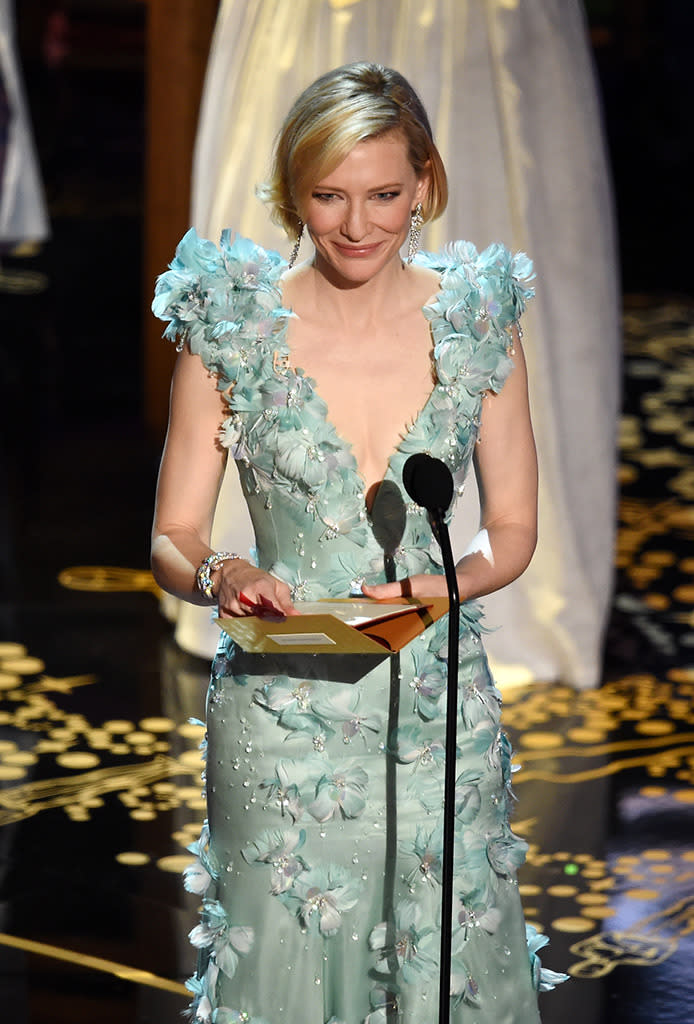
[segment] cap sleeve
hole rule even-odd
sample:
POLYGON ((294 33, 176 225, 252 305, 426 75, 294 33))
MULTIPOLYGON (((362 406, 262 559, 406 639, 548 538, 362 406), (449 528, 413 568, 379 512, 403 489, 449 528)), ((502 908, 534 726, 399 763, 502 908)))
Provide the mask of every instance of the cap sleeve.
POLYGON ((499 392, 513 367, 509 353, 513 343, 513 328, 518 325, 528 302, 535 294, 530 282, 534 277, 532 262, 524 252, 512 254, 503 244, 495 243, 479 254, 470 242, 459 241, 448 245, 440 254, 425 254, 422 261, 440 274, 441 288, 435 300, 425 308, 425 313, 431 322, 439 377, 445 385, 454 383, 465 387, 473 395, 488 390, 499 392))
POLYGON ((266 342, 273 337, 289 313, 281 308, 279 280, 284 264, 280 256, 228 231, 223 232, 219 246, 200 237, 192 227, 181 240, 168 270, 157 278, 152 310, 156 317, 168 322, 163 336, 176 343, 179 351, 185 346, 200 357, 207 369, 218 377, 220 389, 226 389, 236 384, 245 371, 251 369, 265 354, 266 342))

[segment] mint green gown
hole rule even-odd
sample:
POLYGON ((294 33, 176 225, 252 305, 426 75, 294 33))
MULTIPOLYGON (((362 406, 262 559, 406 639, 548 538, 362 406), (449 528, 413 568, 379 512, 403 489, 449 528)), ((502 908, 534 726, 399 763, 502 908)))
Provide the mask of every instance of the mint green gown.
MULTIPOLYGON (((248 655, 222 633, 207 699, 207 819, 185 885, 202 898, 201 922, 189 936, 199 951, 198 970, 190 982, 192 1019, 217 1024, 436 1024, 438 1003, 447 623, 446 615, 394 657, 370 661, 349 656, 248 655)), ((430 397, 390 458, 385 480, 400 512, 384 518, 402 523, 391 541, 365 505, 364 483, 349 445, 335 432, 315 382, 291 365, 286 336, 290 312, 282 307, 280 256, 225 232, 219 248, 188 231, 169 270, 158 281, 153 312, 169 322, 164 335, 197 353, 228 399, 229 413, 219 435, 238 468, 255 531, 257 564, 288 583, 296 601, 348 596, 366 582, 383 582, 388 557, 398 576, 443 572, 427 516, 402 490, 402 468, 409 454, 425 451, 447 463, 461 486, 477 440, 483 393, 500 390, 511 369, 510 333, 532 293, 530 260, 495 244, 480 254, 469 243, 457 242, 438 255, 422 254, 417 261, 439 272, 440 292, 422 312, 431 326, 436 378, 430 397)), ((481 640, 480 608, 471 602, 461 609, 451 1020, 454 1024, 531 1024, 538 1021, 537 993, 561 978, 541 967, 536 951, 545 941, 524 925, 515 873, 527 849, 509 826, 511 749, 500 727, 500 696, 490 676, 481 640)))

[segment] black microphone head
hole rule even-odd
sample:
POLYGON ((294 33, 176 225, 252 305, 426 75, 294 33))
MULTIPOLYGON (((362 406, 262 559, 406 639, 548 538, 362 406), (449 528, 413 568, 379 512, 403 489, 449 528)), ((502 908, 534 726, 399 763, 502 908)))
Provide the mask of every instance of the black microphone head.
POLYGON ((403 468, 403 483, 408 494, 416 503, 430 512, 437 513, 445 512, 451 504, 454 487, 452 473, 442 461, 424 453, 416 453, 408 458, 403 468))
POLYGON ((385 554, 392 556, 400 543, 404 534, 407 520, 405 504, 401 490, 394 481, 383 480, 379 486, 371 507, 371 521, 373 533, 377 542, 383 549, 385 554))

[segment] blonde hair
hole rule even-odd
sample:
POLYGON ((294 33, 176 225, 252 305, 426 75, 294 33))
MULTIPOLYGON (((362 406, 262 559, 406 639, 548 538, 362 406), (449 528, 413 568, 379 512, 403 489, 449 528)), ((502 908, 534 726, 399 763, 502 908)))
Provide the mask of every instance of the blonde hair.
POLYGON ((391 132, 400 132, 407 144, 409 160, 418 176, 427 175, 429 179, 427 194, 422 203, 422 215, 425 222, 439 217, 446 207, 448 193, 447 178, 441 157, 434 143, 427 114, 417 94, 404 77, 396 71, 377 64, 360 62, 343 66, 321 76, 300 95, 293 105, 276 140, 272 170, 269 180, 258 188, 258 195, 269 206, 272 220, 284 228, 289 236, 298 236, 301 222, 297 207, 300 200, 320 181, 337 167, 358 143, 391 132))

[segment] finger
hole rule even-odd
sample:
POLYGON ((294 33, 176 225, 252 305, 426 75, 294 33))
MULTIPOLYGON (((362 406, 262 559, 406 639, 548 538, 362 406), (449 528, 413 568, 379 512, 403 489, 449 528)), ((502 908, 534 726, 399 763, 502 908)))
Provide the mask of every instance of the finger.
POLYGON ((386 599, 399 598, 403 596, 402 582, 396 582, 394 583, 380 584, 374 585, 362 584, 362 593, 367 597, 381 600, 386 599))
POLYGON ((262 593, 259 598, 258 609, 257 613, 260 617, 276 619, 283 619, 286 617, 284 611, 280 608, 272 601, 267 599, 262 593))
MULTIPOLYGON (((241 614, 263 616, 276 616, 280 618, 289 615, 301 614, 294 608, 291 596, 291 591, 287 584, 273 576, 265 573, 258 573, 238 594, 238 604, 241 614)), ((234 607, 236 602, 231 602, 234 607)))
POLYGON ((243 592, 240 592, 238 599, 238 605, 244 615, 263 617, 273 617, 284 618, 284 613, 273 602, 269 600, 261 593, 257 599, 253 599, 243 592))
POLYGON ((246 617, 253 614, 251 610, 237 601, 233 599, 232 600, 219 603, 219 613, 220 617, 231 617, 235 618, 240 617, 246 617))
POLYGON ((275 612, 284 616, 295 615, 299 615, 300 613, 294 606, 291 600, 291 597, 287 596, 282 598, 278 597, 277 602, 278 607, 273 608, 275 612))
POLYGON ((244 610, 246 614, 262 617, 272 617, 283 618, 288 614, 297 614, 291 602, 288 587, 285 594, 280 590, 276 600, 271 599, 261 592, 252 598, 243 591, 239 594, 239 604, 244 610))
POLYGON ((289 586, 281 581, 276 580, 275 591, 273 598, 275 603, 284 615, 295 615, 300 614, 295 608, 293 603, 289 586))

